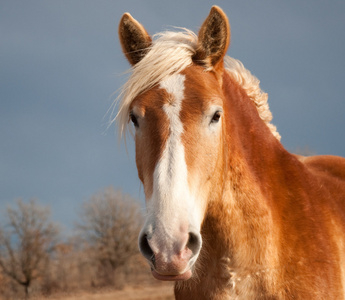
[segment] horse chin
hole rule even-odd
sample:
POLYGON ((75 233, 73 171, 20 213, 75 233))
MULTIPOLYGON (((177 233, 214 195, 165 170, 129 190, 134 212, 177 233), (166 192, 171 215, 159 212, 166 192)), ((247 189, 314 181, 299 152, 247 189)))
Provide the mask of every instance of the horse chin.
POLYGON ((190 279, 192 276, 192 272, 190 269, 185 272, 181 274, 175 275, 164 275, 160 274, 156 271, 153 268, 151 271, 154 278, 158 280, 165 281, 184 281, 190 279))

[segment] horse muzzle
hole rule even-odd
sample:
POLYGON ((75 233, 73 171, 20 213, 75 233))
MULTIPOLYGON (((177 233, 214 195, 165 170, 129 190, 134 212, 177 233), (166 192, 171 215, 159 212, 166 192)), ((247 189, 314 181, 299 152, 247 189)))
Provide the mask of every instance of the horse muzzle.
POLYGON ((192 277, 192 269, 200 251, 202 242, 200 233, 193 231, 182 233, 175 237, 172 235, 166 233, 163 235, 158 231, 151 233, 144 228, 139 237, 139 248, 142 254, 148 261, 151 267, 152 275, 159 280, 170 281, 187 280, 192 277))

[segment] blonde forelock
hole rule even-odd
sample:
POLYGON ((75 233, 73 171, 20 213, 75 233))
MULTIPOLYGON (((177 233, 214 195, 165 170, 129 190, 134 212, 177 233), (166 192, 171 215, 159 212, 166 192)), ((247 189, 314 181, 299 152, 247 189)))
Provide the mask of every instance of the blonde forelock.
MULTIPOLYGON (((120 136, 123 136, 128 126, 130 105, 137 96, 153 87, 168 76, 182 71, 193 63, 192 59, 198 49, 197 36, 191 31, 184 28, 182 32, 175 32, 169 31, 157 34, 154 37, 152 45, 147 53, 142 60, 132 67, 129 71, 130 75, 129 79, 120 90, 119 94, 113 105, 118 107, 118 112, 115 118, 111 118, 110 124, 117 123, 120 136)), ((272 115, 268 105, 268 95, 262 91, 259 84, 261 82, 247 70, 239 60, 226 56, 224 60, 225 67, 230 76, 244 89, 251 100, 255 103, 261 118, 266 124, 277 139, 280 140, 280 136, 275 126, 270 123, 272 119, 272 115)))

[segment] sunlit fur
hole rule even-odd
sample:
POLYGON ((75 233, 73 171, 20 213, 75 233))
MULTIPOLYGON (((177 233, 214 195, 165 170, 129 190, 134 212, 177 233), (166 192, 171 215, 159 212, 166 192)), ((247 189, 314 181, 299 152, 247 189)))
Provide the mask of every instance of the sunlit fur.
MULTIPOLYGON (((131 112, 137 118, 135 134, 136 158, 139 178, 143 184, 147 203, 148 215, 141 236, 141 250, 153 268, 153 276, 163 280, 178 280, 175 285, 175 297, 179 300, 272 299, 345 299, 345 159, 333 156, 302 157, 289 153, 279 141, 280 137, 275 128, 270 122, 272 117, 267 104, 267 96, 259 87, 259 81, 236 60, 225 57, 229 36, 222 37, 205 51, 199 47, 213 41, 220 34, 229 34, 226 15, 219 8, 213 7, 203 26, 214 26, 214 28, 201 28, 202 36, 209 35, 200 43, 193 33, 165 33, 154 42, 149 52, 134 66, 131 77, 123 90, 118 119, 121 133, 125 130, 131 112), (199 242, 197 245, 186 242, 191 231, 199 242), (212 52, 204 63, 194 57, 203 57, 207 51, 212 52), (194 56, 198 50, 201 54, 194 56)), ((147 34, 138 28, 142 36, 147 34)))
POLYGON ((244 89, 246 93, 255 104, 258 110, 258 112, 261 118, 267 125, 270 129, 274 136, 279 140, 281 138, 275 126, 270 123, 272 119, 272 115, 268 105, 268 94, 263 92, 260 87, 260 81, 247 70, 240 61, 230 57, 226 56, 224 59, 224 64, 226 69, 231 77, 244 89))

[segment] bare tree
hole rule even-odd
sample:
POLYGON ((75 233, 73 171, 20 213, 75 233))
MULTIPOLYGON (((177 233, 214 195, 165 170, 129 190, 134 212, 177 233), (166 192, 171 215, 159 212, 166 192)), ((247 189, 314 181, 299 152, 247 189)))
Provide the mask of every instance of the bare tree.
POLYGON ((9 207, 7 210, 8 223, 0 231, 0 263, 3 273, 24 287, 26 298, 29 298, 29 288, 32 282, 41 275, 43 264, 49 257, 49 253, 53 250, 57 240, 58 234, 58 227, 48 220, 50 214, 49 209, 40 206, 32 199, 28 204, 19 199, 16 208, 9 207))
POLYGON ((82 236, 86 239, 93 250, 93 255, 99 266, 104 280, 103 284, 112 285, 114 282, 115 270, 126 263, 132 256, 138 253, 137 239, 143 219, 141 214, 139 205, 129 196, 123 194, 119 191, 115 191, 111 186, 103 191, 91 197, 91 199, 83 204, 80 214, 81 222, 77 225, 81 232, 82 236))

